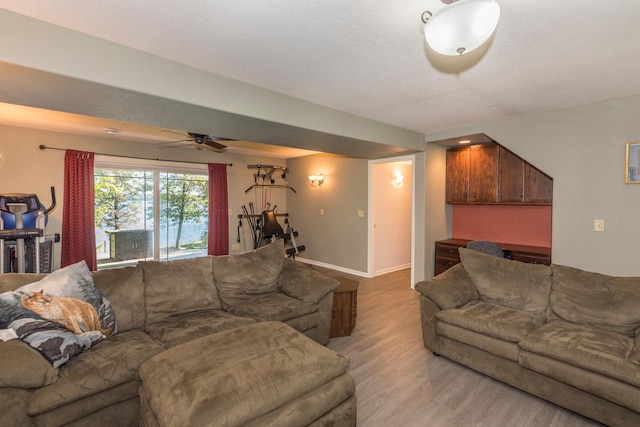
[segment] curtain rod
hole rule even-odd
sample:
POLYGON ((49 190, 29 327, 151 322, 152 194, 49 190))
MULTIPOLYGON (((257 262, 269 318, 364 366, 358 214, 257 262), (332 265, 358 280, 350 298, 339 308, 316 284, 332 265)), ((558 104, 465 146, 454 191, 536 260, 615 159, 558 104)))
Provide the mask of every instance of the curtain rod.
MULTIPOLYGON (((99 153, 95 152, 94 154, 99 155, 117 157, 122 158, 126 158, 142 160, 149 160, 162 161, 182 163, 197 164, 208 164, 211 162, 202 162, 192 161, 176 160, 153 158, 138 157, 134 156, 119 155, 115 154, 99 153)), ((50 147, 43 145, 39 145, 39 148, 42 150, 48 149, 53 150, 64 151, 68 150, 64 148, 50 147)), ((231 167, 233 166, 233 163, 222 163, 231 167)))

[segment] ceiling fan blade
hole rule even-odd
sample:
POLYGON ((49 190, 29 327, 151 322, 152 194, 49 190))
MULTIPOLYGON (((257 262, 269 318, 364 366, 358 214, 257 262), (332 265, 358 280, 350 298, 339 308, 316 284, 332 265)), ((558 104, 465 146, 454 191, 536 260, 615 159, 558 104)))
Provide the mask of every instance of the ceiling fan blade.
POLYGON ((203 142, 203 144, 208 146, 214 149, 218 150, 222 150, 227 148, 227 146, 219 143, 210 138, 209 139, 203 142))
POLYGON ((185 135, 185 132, 181 132, 167 129, 161 129, 162 132, 172 133, 173 134, 178 135, 182 137, 186 137, 189 135, 185 135))
POLYGON ((169 148, 189 145, 194 141, 191 139, 183 139, 185 140, 181 140, 171 141, 159 144, 158 148, 169 148))

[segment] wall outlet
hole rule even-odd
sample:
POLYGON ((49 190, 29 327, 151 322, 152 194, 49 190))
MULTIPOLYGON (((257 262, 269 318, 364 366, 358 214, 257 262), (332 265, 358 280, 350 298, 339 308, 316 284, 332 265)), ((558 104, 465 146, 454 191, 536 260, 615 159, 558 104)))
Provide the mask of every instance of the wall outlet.
POLYGON ((232 243, 231 248, 233 250, 239 250, 240 248, 240 244, 238 243, 232 243))
POLYGON ((320 208, 320 214, 321 216, 324 215, 324 209, 322 208, 320 208))
POLYGON ((358 210, 358 217, 359 217, 363 218, 365 215, 364 210, 358 210))
POLYGON ((600 232, 604 231, 605 227, 604 220, 600 219, 596 219, 595 221, 594 219, 594 231, 600 232))

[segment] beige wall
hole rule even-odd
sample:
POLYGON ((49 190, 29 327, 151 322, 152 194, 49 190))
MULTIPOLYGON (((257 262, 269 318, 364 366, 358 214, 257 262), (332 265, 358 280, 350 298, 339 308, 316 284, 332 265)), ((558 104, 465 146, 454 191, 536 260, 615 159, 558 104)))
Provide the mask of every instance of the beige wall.
POLYGON ((368 164, 366 160, 326 155, 315 155, 294 159, 289 159, 287 165, 290 170, 289 181, 299 193, 287 195, 287 206, 291 215, 292 224, 300 233, 299 241, 308 247, 300 258, 321 265, 336 266, 343 270, 362 275, 367 274, 367 240, 368 198, 367 194, 368 164), (320 187, 310 187, 308 175, 323 173, 325 179, 320 187), (358 216, 359 209, 365 213, 363 217, 358 216))
MULTIPOLYGON (((253 174, 255 170, 246 168, 248 164, 274 164, 285 165, 283 160, 260 156, 223 154, 201 151, 188 147, 173 149, 158 149, 149 144, 52 132, 5 126, 0 126, 0 194, 9 193, 37 194, 44 206, 50 206, 50 187, 55 186, 58 205, 50 214, 46 232, 50 235, 62 232, 64 151, 50 150, 41 150, 37 147, 41 144, 52 147, 65 148, 103 153, 136 156, 157 159, 169 158, 194 162, 233 163, 228 169, 228 186, 230 215, 229 226, 229 247, 236 243, 237 233, 237 214, 241 214, 241 206, 253 201, 257 210, 261 205, 262 194, 257 191, 245 192, 254 182, 253 174)), ((286 194, 280 191, 272 190, 269 200, 283 211, 287 209, 286 194)), ((55 244, 54 261, 56 268, 60 265, 60 244, 55 244)), ((169 162, 164 164, 180 167, 186 167, 184 163, 169 162)), ((248 249, 251 249, 250 234, 246 232, 248 249)), ((245 248, 241 246, 231 252, 239 252, 245 248)), ((206 174, 206 164, 201 168, 206 174)))

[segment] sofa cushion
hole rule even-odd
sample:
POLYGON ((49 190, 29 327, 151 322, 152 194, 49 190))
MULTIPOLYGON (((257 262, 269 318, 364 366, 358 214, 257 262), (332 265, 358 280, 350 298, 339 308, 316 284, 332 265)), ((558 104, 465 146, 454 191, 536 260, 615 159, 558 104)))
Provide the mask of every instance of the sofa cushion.
POLYGON ((153 324, 153 328, 149 333, 153 338, 161 342, 167 348, 181 344, 199 337, 257 322, 254 319, 233 315, 221 310, 204 310, 200 311, 174 316, 166 320, 159 322, 153 324))
POLYGON ((221 309, 220 299, 213 281, 213 273, 212 256, 201 257, 160 262, 156 261, 142 261, 138 263, 143 269, 144 279, 146 310, 146 329, 151 331, 153 323, 163 321, 173 316, 196 311, 211 309, 221 309))
POLYGON ((164 348, 143 331, 128 331, 109 338, 90 349, 65 365, 60 369, 58 381, 50 385, 34 390, 29 401, 28 410, 29 415, 34 416, 129 382, 135 379, 138 368, 147 359, 163 351, 164 348))
POLYGON ((600 327, 628 336, 633 337, 640 325, 640 277, 617 277, 600 274, 560 265, 552 265, 553 281, 550 298, 550 307, 553 313, 563 320, 575 323, 600 327))
POLYGON ((480 333, 511 342, 517 342, 523 339, 542 323, 540 318, 528 312, 479 301, 474 301, 458 309, 450 309, 441 311, 436 314, 438 320, 480 333))
POLYGON ((630 360, 633 351, 634 343, 632 339, 621 334, 598 328, 560 321, 553 321, 537 329, 518 344, 524 350, 551 358, 637 386, 640 386, 640 366, 630 360))
POLYGON ((436 330, 441 337, 445 337, 468 346, 474 347, 503 358, 517 363, 520 350, 517 343, 507 341, 474 331, 444 322, 437 322, 436 330))
POLYGON ((290 297, 281 293, 272 293, 258 296, 251 300, 230 308, 228 311, 236 315, 247 316, 260 320, 273 320, 284 321, 302 316, 317 311, 317 305, 309 304, 290 297))
POLYGON ((278 280, 284 261, 284 244, 281 238, 271 243, 258 249, 240 254, 213 257, 213 273, 223 306, 226 310, 252 299, 259 295, 271 294, 277 291, 278 280))
POLYGON ((47 275, 43 273, 39 274, 31 273, 12 273, 10 274, 0 274, 0 292, 5 292, 12 291, 25 285, 31 283, 35 282, 41 279, 47 275))
POLYGON ((145 313, 143 309, 145 303, 144 298, 143 269, 139 267, 126 267, 121 268, 108 269, 92 272, 94 283, 109 300, 113 308, 118 324, 118 331, 123 332, 134 329, 144 329, 145 313))
MULTIPOLYGON (((519 357, 519 364, 525 368, 543 375, 551 380, 546 386, 544 394, 553 398, 554 383, 563 383, 574 388, 585 392, 591 395, 586 399, 578 393, 571 393, 580 398, 576 402, 580 413, 585 413, 585 406, 593 405, 592 409, 605 411, 599 417, 600 421, 612 426, 635 426, 639 425, 635 417, 628 417, 629 411, 619 411, 611 402, 640 414, 640 388, 612 377, 593 372, 555 358, 529 352, 521 349, 519 357)), ((575 399, 571 396, 566 396, 569 401, 568 406, 575 399)))
POLYGON ((31 388, 41 387, 55 382, 58 378, 58 369, 54 368, 37 351, 21 340, 15 339, 5 342, 0 342, 0 387, 31 388))
POLYGON ((551 270, 549 266, 526 263, 500 258, 464 248, 459 248, 460 258, 465 270, 475 285, 483 301, 533 313, 543 317, 547 308, 551 283, 551 270))
POLYGON ((81 261, 44 276, 41 280, 23 286, 13 291, 0 294, 0 328, 13 328, 19 337, 41 353, 54 367, 58 367, 104 338, 117 332, 117 326, 115 316, 109 300, 95 287, 92 276, 85 262, 81 261))

